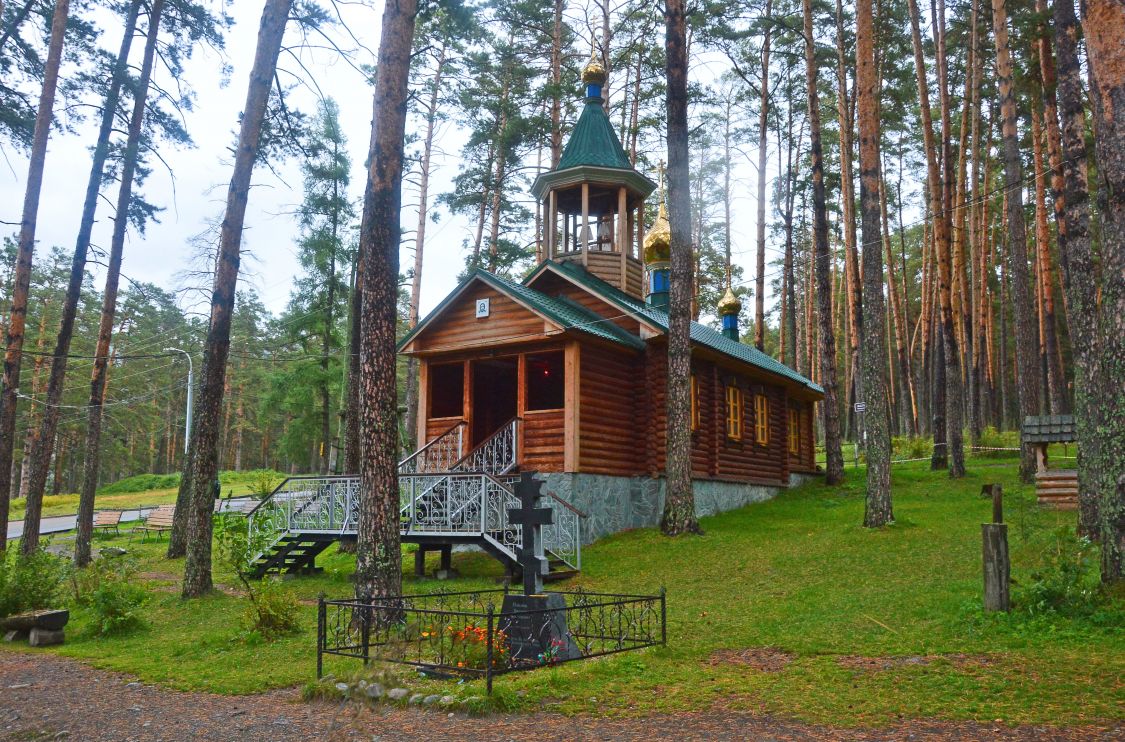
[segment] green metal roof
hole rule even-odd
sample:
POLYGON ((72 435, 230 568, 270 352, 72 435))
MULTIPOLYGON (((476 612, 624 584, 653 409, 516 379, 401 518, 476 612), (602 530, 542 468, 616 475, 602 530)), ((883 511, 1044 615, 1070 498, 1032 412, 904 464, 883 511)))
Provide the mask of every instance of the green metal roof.
POLYGON ((603 107, 601 98, 587 98, 582 112, 570 135, 555 171, 585 165, 627 169, 633 168, 603 107))
POLYGON ((466 287, 473 281, 478 279, 527 306, 564 329, 578 330, 598 338, 620 344, 635 349, 644 349, 644 342, 611 322, 576 303, 561 297, 551 297, 525 285, 496 275, 479 268, 472 271, 467 278, 405 336, 396 346, 399 351, 412 340, 457 297, 461 295, 466 287))
MULTIPOLYGON (((690 341, 766 371, 792 380, 818 393, 823 394, 823 388, 795 371, 752 346, 732 340, 712 328, 697 322, 691 322, 690 341)), ((642 317, 649 323, 666 332, 668 327, 667 313, 623 292, 619 289, 573 264, 546 260, 528 279, 528 282, 541 273, 541 269, 548 265, 609 301, 624 309, 642 317)))
POLYGON ((1075 419, 1073 415, 1049 415, 1047 416, 1027 416, 1024 420, 1021 432, 1021 437, 1024 442, 1039 443, 1062 442, 1072 442, 1076 440, 1076 432, 1075 419))

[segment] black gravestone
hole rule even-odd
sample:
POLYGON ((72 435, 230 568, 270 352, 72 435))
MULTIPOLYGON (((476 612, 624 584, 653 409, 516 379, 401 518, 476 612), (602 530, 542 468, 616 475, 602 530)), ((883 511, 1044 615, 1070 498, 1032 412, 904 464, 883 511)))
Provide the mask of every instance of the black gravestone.
POLYGON ((560 661, 579 658, 581 653, 567 629, 566 603, 562 594, 542 592, 542 578, 549 571, 542 540, 542 526, 552 523, 553 512, 550 508, 538 507, 543 482, 534 478, 534 472, 524 472, 514 490, 522 507, 508 511, 508 523, 522 526, 523 546, 519 552, 519 560, 523 573, 524 595, 507 594, 503 603, 500 629, 506 633, 512 661, 523 663, 552 664, 560 661))

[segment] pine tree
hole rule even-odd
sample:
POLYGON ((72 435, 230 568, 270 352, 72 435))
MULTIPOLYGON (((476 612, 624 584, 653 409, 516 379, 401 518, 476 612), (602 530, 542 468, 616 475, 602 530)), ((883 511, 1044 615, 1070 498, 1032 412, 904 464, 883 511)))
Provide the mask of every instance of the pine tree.
POLYGON ((396 351, 401 195, 410 59, 417 7, 414 0, 387 3, 383 15, 374 106, 369 172, 365 195, 360 239, 364 253, 364 287, 362 330, 362 489, 366 494, 359 508, 355 581, 357 601, 401 592, 401 555, 398 511, 396 351))

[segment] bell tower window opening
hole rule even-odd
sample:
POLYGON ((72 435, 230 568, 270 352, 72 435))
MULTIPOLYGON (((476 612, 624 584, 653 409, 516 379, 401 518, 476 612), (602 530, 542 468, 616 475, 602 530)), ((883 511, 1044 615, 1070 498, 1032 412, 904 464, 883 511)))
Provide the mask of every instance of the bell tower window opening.
POLYGON ((428 370, 429 388, 427 397, 430 401, 429 418, 451 418, 464 417, 464 363, 459 363, 432 365, 428 370))
POLYGON ((564 354, 560 352, 527 355, 525 364, 526 411, 558 410, 565 408, 565 373, 564 354))

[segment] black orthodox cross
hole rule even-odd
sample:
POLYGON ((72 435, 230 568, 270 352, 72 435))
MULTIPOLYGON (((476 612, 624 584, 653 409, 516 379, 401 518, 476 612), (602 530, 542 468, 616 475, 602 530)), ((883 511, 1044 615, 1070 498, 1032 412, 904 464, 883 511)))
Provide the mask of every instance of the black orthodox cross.
POLYGON ((525 595, 534 595, 542 593, 542 577, 548 572, 548 564, 544 554, 542 535, 542 525, 553 524, 553 512, 550 508, 536 507, 541 496, 540 490, 544 482, 535 478, 535 472, 523 472, 515 487, 515 494, 520 500, 520 509, 508 509, 508 519, 510 524, 522 526, 522 538, 523 546, 519 552, 518 559, 523 573, 524 589, 525 595))

